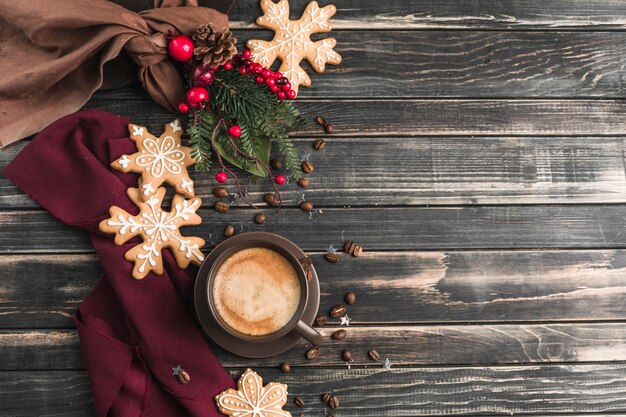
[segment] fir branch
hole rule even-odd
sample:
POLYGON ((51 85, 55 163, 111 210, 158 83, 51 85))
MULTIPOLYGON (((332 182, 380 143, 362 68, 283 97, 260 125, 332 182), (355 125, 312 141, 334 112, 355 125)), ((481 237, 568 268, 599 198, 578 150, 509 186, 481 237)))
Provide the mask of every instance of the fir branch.
POLYGON ((289 170, 291 179, 296 181, 300 179, 303 175, 301 167, 301 163, 298 152, 293 143, 289 138, 285 136, 277 137, 274 138, 282 155, 283 155, 286 169, 289 170))

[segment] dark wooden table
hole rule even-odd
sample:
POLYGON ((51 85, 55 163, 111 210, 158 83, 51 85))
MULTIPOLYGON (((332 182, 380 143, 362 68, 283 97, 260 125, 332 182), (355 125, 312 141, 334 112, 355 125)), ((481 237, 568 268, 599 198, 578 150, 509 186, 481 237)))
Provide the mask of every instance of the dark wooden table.
MULTIPOLYGON (((307 403, 301 411, 288 404, 295 416, 324 416, 319 394, 331 390, 342 399, 336 416, 511 415, 626 415, 626 179, 624 167, 624 139, 626 132, 626 2, 614 0, 529 0, 475 1, 338 0, 334 34, 345 63, 313 78, 314 87, 302 90, 298 104, 309 120, 320 113, 335 124, 336 131, 323 152, 310 154, 316 168, 306 195, 325 213, 314 221, 296 207, 296 190, 287 191, 287 208, 260 227, 252 223, 253 210, 240 207, 223 216, 211 210, 212 176, 198 177, 197 191, 204 199, 203 224, 192 231, 216 241, 227 220, 248 230, 267 230, 283 234, 311 253, 321 278, 322 310, 327 310, 351 289, 360 297, 349 313, 353 319, 346 341, 324 343, 320 360, 306 361, 304 342, 286 354, 267 360, 244 360, 216 348, 219 357, 234 376, 251 366, 267 378, 283 381, 307 403), (339 247, 346 238, 363 243, 366 254, 330 265, 322 255, 330 244, 339 247), (393 363, 391 371, 371 362, 366 354, 373 347, 393 363), (349 370, 338 353, 348 347, 355 361, 349 370), (275 368, 282 360, 292 363, 293 372, 284 376, 275 368)), ((60 224, 5 179, 0 180, 0 416, 93 416, 91 395, 71 315, 101 276, 101 269, 85 235, 60 224)), ((137 87, 97 94, 86 106, 132 116, 133 121, 157 130, 170 118, 137 87)), ((240 0, 231 17, 239 39, 271 36, 251 23, 259 13, 257 1, 240 0)), ((315 138, 326 136, 313 123, 295 139, 305 153, 315 138)), ((0 167, 4 167, 25 145, 23 141, 0 152, 0 167)), ((299 15, 306 1, 292 0, 293 16, 299 15)), ((258 197, 265 187, 251 186, 251 191, 258 197)))

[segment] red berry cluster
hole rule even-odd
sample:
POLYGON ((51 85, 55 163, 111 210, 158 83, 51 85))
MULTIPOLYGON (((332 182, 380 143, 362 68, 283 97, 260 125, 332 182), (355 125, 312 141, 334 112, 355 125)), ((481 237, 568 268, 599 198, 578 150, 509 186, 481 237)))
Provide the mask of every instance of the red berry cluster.
POLYGON ((248 75, 254 78, 255 82, 260 85, 266 85, 270 91, 276 94, 277 98, 280 100, 290 99, 291 100, 295 99, 296 93, 292 88, 292 86, 288 79, 281 73, 272 71, 255 62, 251 58, 251 50, 245 49, 242 53, 235 56, 232 61, 238 68, 239 73, 243 75, 248 75))

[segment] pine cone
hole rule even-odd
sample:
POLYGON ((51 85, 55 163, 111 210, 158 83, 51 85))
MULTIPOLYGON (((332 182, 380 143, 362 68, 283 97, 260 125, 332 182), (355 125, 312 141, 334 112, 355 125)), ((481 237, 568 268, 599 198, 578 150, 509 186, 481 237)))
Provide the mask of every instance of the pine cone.
POLYGON ((195 42, 194 55, 197 60, 211 67, 216 67, 223 64, 231 59, 237 53, 236 46, 237 40, 229 29, 224 32, 215 32, 211 25, 202 25, 197 28, 193 36, 195 42))

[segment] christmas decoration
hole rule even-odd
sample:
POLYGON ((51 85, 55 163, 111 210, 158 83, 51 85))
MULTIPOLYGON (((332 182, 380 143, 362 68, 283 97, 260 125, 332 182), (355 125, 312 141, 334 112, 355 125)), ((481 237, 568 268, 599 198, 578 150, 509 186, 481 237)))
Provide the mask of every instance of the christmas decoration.
POLYGON ((204 64, 214 68, 219 66, 230 60, 236 54, 236 46, 237 40, 229 30, 222 32, 215 32, 211 25, 204 25, 197 28, 193 36, 195 43, 195 47, 192 52, 196 59, 204 64))
POLYGON ((228 175, 224 172, 218 172, 215 177, 218 182, 220 183, 224 183, 227 181, 228 177, 228 175))
POLYGON ((257 373, 248 368, 237 381, 237 390, 231 388, 224 391, 215 397, 215 400, 221 413, 235 417, 242 416, 285 417, 291 417, 291 413, 282 409, 287 401, 287 385, 275 382, 271 382, 263 387, 263 380, 257 373))
POLYGON ((209 93, 206 88, 195 86, 197 87, 191 87, 188 91, 186 95, 187 101, 191 107, 197 108, 201 108, 205 102, 209 100, 209 93))
POLYGON ((168 46, 168 51, 171 57, 176 60, 182 62, 190 60, 193 56, 194 52, 194 45, 192 39, 187 36, 183 35, 179 35, 174 37, 169 41, 168 46))
POLYGON ((186 168, 196 163, 191 155, 192 150, 188 147, 181 146, 181 136, 183 132, 179 119, 177 119, 165 125, 165 131, 158 138, 148 132, 145 127, 132 124, 128 126, 130 137, 136 144, 138 151, 131 155, 123 155, 111 164, 112 167, 123 172, 135 172, 141 174, 140 185, 143 200, 146 201, 151 197, 155 190, 165 182, 175 187, 177 193, 190 197, 194 196, 193 183, 186 168))
POLYGON ((279 69, 291 83, 290 89, 297 93, 299 85, 310 86, 311 80, 299 63, 304 59, 308 60, 315 71, 320 72, 324 71, 326 63, 338 65, 341 61, 341 56, 333 50, 336 43, 335 38, 328 38, 315 42, 311 41, 310 36, 315 33, 330 32, 332 28, 328 21, 336 12, 336 6, 330 5, 320 8, 317 2, 313 1, 308 4, 300 20, 289 20, 290 9, 288 0, 280 0, 277 4, 270 0, 262 0, 260 6, 264 14, 256 20, 257 24, 275 31, 275 36, 271 41, 255 40, 248 40, 247 45, 251 50, 251 58, 269 68, 276 59, 282 60, 282 64, 279 69))
POLYGON ((111 217, 100 222, 99 228, 102 232, 115 234, 115 244, 120 245, 136 236, 140 236, 144 242, 135 246, 125 253, 125 259, 134 262, 133 275, 134 279, 143 279, 151 272, 158 274, 163 274, 163 262, 161 250, 170 247, 179 268, 187 268, 191 262, 198 265, 205 259, 200 249, 206 243, 203 239, 196 237, 185 237, 180 234, 179 227, 184 226, 198 225, 203 220, 195 213, 201 204, 201 200, 196 197, 186 201, 180 194, 173 195, 171 212, 162 211, 161 205, 166 192, 165 188, 161 187, 146 202, 142 202, 141 191, 137 188, 128 188, 127 194, 140 210, 137 215, 131 215, 121 208, 116 206, 111 207, 109 211, 111 217))
POLYGON ((287 180, 285 176, 283 175, 279 175, 277 176, 276 176, 275 180, 277 184, 281 185, 285 184, 287 180))

